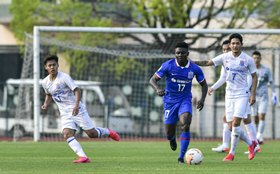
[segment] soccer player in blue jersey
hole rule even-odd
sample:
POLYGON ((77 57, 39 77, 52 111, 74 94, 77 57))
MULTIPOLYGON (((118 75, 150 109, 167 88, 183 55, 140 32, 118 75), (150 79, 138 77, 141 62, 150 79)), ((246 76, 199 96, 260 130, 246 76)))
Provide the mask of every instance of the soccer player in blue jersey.
POLYGON ((192 95, 191 91, 192 83, 192 79, 195 77, 202 87, 202 94, 201 98, 198 102, 197 109, 202 110, 204 106, 204 103, 208 88, 203 72, 200 67, 189 61, 187 56, 189 55, 188 44, 184 42, 178 42, 175 46, 175 55, 176 59, 172 59, 163 63, 162 65, 155 73, 151 78, 149 82, 150 84, 156 91, 159 96, 163 96, 164 104, 164 110, 166 138, 170 141, 170 146, 173 151, 177 150, 176 136, 175 138, 176 126, 177 121, 179 121, 181 126, 182 133, 180 138, 181 146, 180 154, 178 159, 178 163, 184 163, 184 156, 187 150, 190 140, 190 126, 192 119, 192 95), (159 87, 157 82, 166 75, 166 89, 164 90, 159 87))

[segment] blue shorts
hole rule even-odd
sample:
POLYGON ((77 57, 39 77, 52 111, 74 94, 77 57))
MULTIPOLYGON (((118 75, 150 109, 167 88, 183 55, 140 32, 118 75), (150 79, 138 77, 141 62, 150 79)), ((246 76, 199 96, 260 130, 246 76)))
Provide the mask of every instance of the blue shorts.
POLYGON ((179 116, 184 113, 189 112, 192 114, 192 103, 191 98, 188 98, 179 103, 164 103, 164 116, 165 124, 171 124, 175 123, 179 120, 179 116))

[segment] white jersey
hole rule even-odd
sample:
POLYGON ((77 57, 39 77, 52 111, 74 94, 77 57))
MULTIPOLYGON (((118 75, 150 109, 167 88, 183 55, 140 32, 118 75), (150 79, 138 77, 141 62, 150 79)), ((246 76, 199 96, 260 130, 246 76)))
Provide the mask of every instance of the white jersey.
POLYGON ((212 59, 213 62, 215 66, 222 65, 223 65, 224 69, 224 72, 226 76, 226 84, 227 82, 226 91, 226 97, 233 97, 248 96, 249 92, 250 85, 248 82, 248 73, 251 74, 255 73, 257 70, 255 66, 253 58, 242 52, 241 53, 236 59, 232 54, 232 51, 227 53, 223 54, 216 57, 212 59))
MULTIPOLYGON (((78 87, 69 75, 58 71, 57 78, 53 81, 54 82, 50 81, 50 75, 43 79, 42 84, 46 94, 51 94, 53 99, 56 103, 58 106, 61 116, 68 115, 69 117, 69 114, 72 115, 72 112, 75 105, 75 100, 74 89, 78 87)), ((80 102, 79 103, 79 112, 83 112, 85 110, 85 106, 80 102)))
POLYGON ((257 69, 258 82, 256 90, 256 101, 268 100, 268 82, 270 83, 273 91, 275 91, 274 83, 273 82, 273 77, 270 68, 264 65, 261 65, 259 69, 257 69))
MULTIPOLYGON (((226 82, 226 75, 223 65, 220 72, 220 77, 216 83, 210 88, 213 88, 215 90, 217 89, 221 86, 226 82)), ((249 89, 248 89, 249 91, 252 84, 252 78, 251 74, 248 73, 247 77, 247 81, 249 85, 249 89)))

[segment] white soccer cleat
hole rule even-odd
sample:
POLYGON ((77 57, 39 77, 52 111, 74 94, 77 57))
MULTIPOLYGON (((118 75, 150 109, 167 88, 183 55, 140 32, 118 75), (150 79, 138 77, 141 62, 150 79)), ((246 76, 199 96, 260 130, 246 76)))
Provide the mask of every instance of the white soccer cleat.
POLYGON ((212 148, 212 151, 218 152, 219 153, 223 153, 221 152, 225 153, 228 153, 229 152, 229 148, 226 148, 222 146, 224 145, 220 145, 216 148, 212 148))

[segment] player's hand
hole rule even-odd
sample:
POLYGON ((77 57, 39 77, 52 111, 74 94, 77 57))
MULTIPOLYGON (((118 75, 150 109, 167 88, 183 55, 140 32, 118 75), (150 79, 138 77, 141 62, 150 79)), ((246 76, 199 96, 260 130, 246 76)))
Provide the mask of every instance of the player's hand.
POLYGON ((42 105, 41 109, 44 111, 47 111, 47 105, 42 105))
POLYGON ((211 93, 215 90, 213 88, 209 88, 207 93, 208 93, 209 96, 211 96, 211 93))
POLYGON ((274 106, 278 104, 279 103, 277 97, 277 93, 275 91, 272 93, 272 97, 271 101, 274 106))
POLYGON ((161 89, 158 89, 157 92, 158 95, 161 96, 165 95, 165 91, 161 89))
POLYGON ((79 111, 79 106, 74 106, 72 113, 73 117, 74 116, 78 115, 79 111))
POLYGON ((200 112, 203 108, 204 106, 204 99, 203 101, 202 99, 198 101, 197 104, 197 110, 198 108, 200 112))
POLYGON ((251 95, 249 100, 250 106, 253 105, 256 101, 255 95, 251 95))

